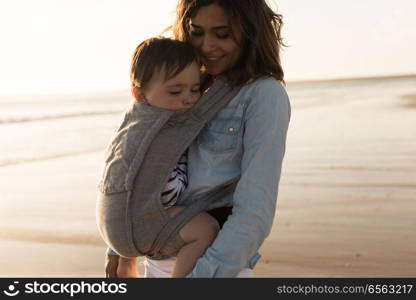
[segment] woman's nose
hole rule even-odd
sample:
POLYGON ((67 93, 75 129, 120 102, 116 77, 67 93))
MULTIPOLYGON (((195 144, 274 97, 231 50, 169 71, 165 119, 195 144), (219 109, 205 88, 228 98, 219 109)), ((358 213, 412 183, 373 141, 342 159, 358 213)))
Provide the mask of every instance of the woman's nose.
POLYGON ((206 34, 203 38, 202 41, 200 48, 200 49, 203 54, 207 54, 211 52, 211 51, 215 49, 215 42, 214 38, 210 35, 206 34))

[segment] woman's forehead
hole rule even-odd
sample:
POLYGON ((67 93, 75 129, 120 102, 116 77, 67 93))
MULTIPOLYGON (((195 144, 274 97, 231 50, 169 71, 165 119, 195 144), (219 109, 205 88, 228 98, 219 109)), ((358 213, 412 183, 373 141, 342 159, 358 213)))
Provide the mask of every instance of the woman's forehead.
POLYGON ((229 26, 229 18, 227 14, 224 9, 217 4, 214 3, 207 6, 202 6, 190 20, 190 25, 196 27, 208 28, 215 29, 221 29, 229 26))

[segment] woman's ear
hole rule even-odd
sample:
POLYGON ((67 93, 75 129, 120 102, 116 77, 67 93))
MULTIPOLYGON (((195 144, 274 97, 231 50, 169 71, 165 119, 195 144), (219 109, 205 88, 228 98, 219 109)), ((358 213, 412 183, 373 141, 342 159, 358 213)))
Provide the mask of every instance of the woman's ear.
POLYGON ((143 98, 142 95, 143 95, 140 88, 136 86, 133 86, 132 89, 132 94, 136 101, 139 102, 143 102, 143 98))

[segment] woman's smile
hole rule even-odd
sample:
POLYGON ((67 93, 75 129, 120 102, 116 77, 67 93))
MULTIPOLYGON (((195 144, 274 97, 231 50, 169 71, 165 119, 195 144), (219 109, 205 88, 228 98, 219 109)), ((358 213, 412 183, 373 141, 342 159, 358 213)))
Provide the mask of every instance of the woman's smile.
POLYGON ((228 15, 222 7, 215 3, 200 8, 195 16, 191 18, 190 27, 190 40, 192 44, 197 51, 208 73, 214 76, 218 75, 234 67, 240 58, 241 54, 241 50, 236 41, 234 36, 241 37, 241 33, 232 32, 228 15))
POLYGON ((205 66, 208 70, 212 70, 214 68, 219 64, 221 64, 223 59, 226 58, 226 55, 223 55, 219 56, 203 56, 202 59, 205 66))

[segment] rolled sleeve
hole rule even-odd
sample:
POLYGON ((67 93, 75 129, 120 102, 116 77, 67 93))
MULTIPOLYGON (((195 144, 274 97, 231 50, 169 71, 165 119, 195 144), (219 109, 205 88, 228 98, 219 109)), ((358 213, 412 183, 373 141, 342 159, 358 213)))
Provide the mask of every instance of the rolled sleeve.
POLYGON ((106 249, 106 254, 116 256, 118 256, 118 254, 113 250, 109 247, 106 249))
POLYGON ((282 162, 284 156, 287 131, 290 118, 290 103, 286 92, 282 85, 275 79, 269 78, 258 82, 253 88, 252 96, 248 102, 244 118, 243 153, 241 168, 241 176, 233 196, 233 211, 212 245, 198 261, 194 269, 187 277, 235 277, 240 270, 247 267, 252 267, 253 258, 259 259, 257 252, 261 245, 269 234, 274 220, 282 162))

